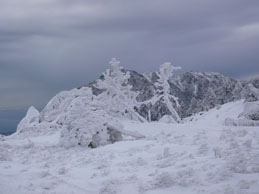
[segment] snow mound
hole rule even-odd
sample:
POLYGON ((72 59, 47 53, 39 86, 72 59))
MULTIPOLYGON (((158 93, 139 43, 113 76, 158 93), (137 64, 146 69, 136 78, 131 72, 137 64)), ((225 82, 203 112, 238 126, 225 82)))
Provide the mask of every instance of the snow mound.
POLYGON ((17 127, 17 131, 20 133, 21 133, 25 130, 33 130, 33 129, 39 121, 39 112, 35 107, 31 106, 28 110, 25 117, 21 120, 17 127))
POLYGON ((63 128, 61 131, 60 142, 62 146, 69 147, 79 145, 94 148, 112 143, 123 140, 120 130, 122 127, 116 120, 111 118, 108 121, 107 117, 101 115, 101 113, 97 114, 95 111, 95 114, 91 113, 86 116, 88 117, 82 117, 70 122, 68 126, 63 128))
POLYGON ((238 100, 240 101, 231 102, 217 107, 210 110, 206 112, 202 112, 190 117, 185 119, 186 123, 190 122, 199 124, 216 125, 238 126, 258 126, 259 124, 258 120, 259 110, 259 101, 251 102, 247 102, 244 100, 238 100))
POLYGON ((244 110, 243 113, 239 116, 242 116, 246 118, 247 119, 251 120, 255 120, 259 121, 259 101, 254 101, 252 102, 246 102, 244 106, 244 110))
POLYGON ((238 101, 232 102, 224 104, 225 105, 218 106, 206 112, 202 112, 195 114, 195 115, 185 119, 186 122, 190 122, 199 124, 216 125, 223 125, 225 124, 225 120, 226 118, 233 119, 238 119, 238 117, 242 112, 243 114, 244 104, 244 100, 240 100, 238 101))
POLYGON ((168 115, 164 115, 159 121, 159 122, 168 123, 177 123, 172 117, 168 115))

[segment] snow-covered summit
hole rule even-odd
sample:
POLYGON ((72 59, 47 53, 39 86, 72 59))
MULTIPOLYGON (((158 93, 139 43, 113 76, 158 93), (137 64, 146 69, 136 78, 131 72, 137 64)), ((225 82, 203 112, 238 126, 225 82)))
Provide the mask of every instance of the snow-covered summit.
POLYGON ((23 194, 44 193, 71 194, 99 193, 106 194, 118 193, 133 194, 152 194, 157 193, 170 194, 175 193, 198 194, 227 193, 225 194, 240 193, 258 194, 259 160, 259 135, 258 126, 259 101, 255 99, 258 87, 251 82, 244 83, 216 73, 199 73, 191 72, 178 76, 172 76, 172 70, 177 68, 167 63, 161 65, 159 71, 143 75, 133 71, 129 71, 121 68, 119 61, 112 59, 111 63, 112 69, 105 72, 101 77, 87 86, 61 92, 51 99, 44 109, 39 113, 35 108, 31 107, 23 120, 19 124, 17 133, 10 136, 0 137, 0 194, 19 193, 23 194))
MULTIPOLYGON (((35 109, 31 108, 28 112, 27 116, 22 120, 18 127, 18 133, 25 133, 27 130, 36 135, 43 133, 47 133, 51 134, 58 131, 62 134, 67 134, 60 137, 76 137, 77 141, 68 140, 74 144, 85 144, 82 139, 86 138, 85 133, 89 132, 88 143, 95 134, 104 134, 109 132, 106 124, 120 123, 120 120, 133 120, 139 122, 161 121, 165 122, 178 123, 182 122, 182 119, 193 114, 208 110, 226 103, 246 98, 246 101, 251 101, 249 97, 258 95, 258 89, 250 83, 244 83, 217 73, 188 72, 178 76, 173 76, 173 71, 180 68, 172 66, 170 63, 165 63, 160 66, 159 71, 143 75, 133 71, 126 70, 122 68, 119 61, 114 58, 110 61, 111 69, 106 70, 100 78, 86 86, 66 91, 61 92, 51 99, 44 109, 39 114, 35 109), (101 125, 97 128, 91 120, 100 121, 101 125)), ((246 119, 254 119, 258 118, 258 112, 254 111, 253 115, 247 116, 246 119)), ((110 137, 106 136, 107 143, 110 137)))

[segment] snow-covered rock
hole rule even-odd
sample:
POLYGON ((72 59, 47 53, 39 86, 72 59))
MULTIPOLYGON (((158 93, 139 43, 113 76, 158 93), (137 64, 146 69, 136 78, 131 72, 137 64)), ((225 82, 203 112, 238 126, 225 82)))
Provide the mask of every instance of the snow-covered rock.
POLYGON ((249 120, 255 120, 259 121, 259 101, 253 101, 251 102, 245 102, 244 107, 242 114, 240 114, 240 117, 244 117, 249 120))
POLYGON ((219 105, 238 100, 242 98, 241 93, 243 87, 240 81, 224 76, 218 73, 206 73, 192 72, 188 72, 173 78, 170 83, 171 93, 176 96, 179 100, 180 105, 177 109, 179 115, 183 118, 202 111, 206 111, 219 105))
POLYGON ((105 112, 99 111, 95 111, 93 112, 89 112, 86 116, 78 118, 70 122, 68 126, 64 126, 61 131, 60 142, 62 146, 67 147, 78 146, 76 145, 87 146, 93 148, 109 144, 114 143, 122 140, 122 133, 119 128, 120 124, 116 120, 111 117, 107 118, 109 117, 103 113, 105 112))
POLYGON ((38 126, 39 120, 39 112, 35 107, 31 106, 28 110, 25 117, 20 121, 17 127, 17 132, 21 133, 25 131, 23 130, 33 130, 33 129, 37 124, 38 126))

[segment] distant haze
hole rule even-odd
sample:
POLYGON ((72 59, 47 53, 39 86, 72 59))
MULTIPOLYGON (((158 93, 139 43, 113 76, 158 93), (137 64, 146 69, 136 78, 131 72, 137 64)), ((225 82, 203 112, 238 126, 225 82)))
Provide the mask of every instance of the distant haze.
POLYGON ((141 72, 156 71, 161 63, 168 61, 183 68, 183 71, 215 71, 234 78, 245 78, 259 74, 259 0, 191 0, 126 0, 122 1, 108 0, 93 1, 81 0, 0 0, 0 7, 0 130, 14 130, 17 123, 24 115, 28 106, 33 105, 40 109, 59 91, 66 90, 83 85, 97 78, 103 71, 109 67, 108 62, 113 56, 120 60, 123 67, 141 72))

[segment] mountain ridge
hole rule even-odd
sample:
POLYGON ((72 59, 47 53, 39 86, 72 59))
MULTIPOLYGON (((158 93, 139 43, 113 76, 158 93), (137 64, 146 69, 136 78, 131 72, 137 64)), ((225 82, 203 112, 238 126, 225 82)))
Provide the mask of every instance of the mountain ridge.
MULTIPOLYGON (((242 99, 246 99, 246 101, 254 101, 258 100, 259 93, 253 85, 256 81, 246 83, 217 73, 199 72, 187 72, 178 76, 173 75, 174 71, 180 68, 173 66, 169 63, 162 64, 157 72, 147 73, 141 74, 135 71, 126 70, 121 67, 119 61, 113 58, 110 63, 112 68, 107 70, 97 79, 87 85, 67 91, 63 91, 54 96, 39 114, 33 114, 32 117, 25 119, 17 127, 17 133, 19 134, 30 131, 36 135, 43 133, 51 133, 54 131, 62 131, 63 136, 60 138, 66 138, 65 142, 69 142, 74 145, 86 145, 90 143, 91 139, 96 133, 100 133, 107 140, 112 138, 108 135, 115 132, 119 127, 119 120, 134 120, 140 122, 144 122, 159 121, 173 123, 182 123, 183 119, 201 111, 206 111, 217 106, 230 102, 242 99), (98 127, 94 124, 99 121, 98 127), (86 142, 80 140, 85 138, 86 142), (77 138, 83 135, 83 138, 77 138)), ((252 115, 247 114, 247 119, 258 119, 258 113, 254 110, 252 115)), ((106 144, 106 141, 101 144, 106 144)))

